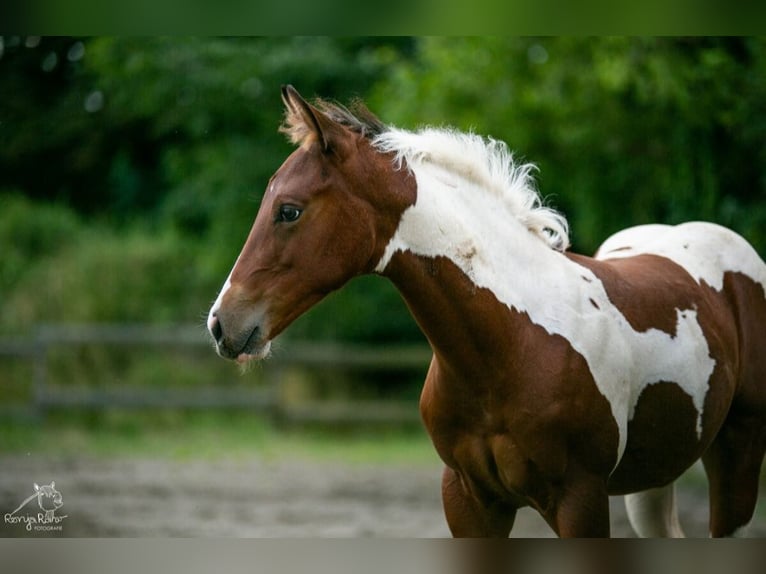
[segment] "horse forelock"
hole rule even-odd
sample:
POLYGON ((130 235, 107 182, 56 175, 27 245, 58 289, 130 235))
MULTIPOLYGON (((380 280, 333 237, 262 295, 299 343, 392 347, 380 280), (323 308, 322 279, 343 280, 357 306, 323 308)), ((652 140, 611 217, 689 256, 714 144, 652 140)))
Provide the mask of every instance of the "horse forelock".
POLYGON ((484 138, 476 134, 428 127, 415 132, 396 129, 389 129, 374 138, 373 143, 379 151, 394 154, 396 166, 400 167, 405 163, 410 167, 425 163, 435 164, 462 178, 478 184, 487 193, 492 194, 502 201, 518 220, 553 249, 563 251, 570 245, 567 219, 555 210, 545 205, 536 187, 532 173, 537 169, 532 163, 517 163, 505 142, 491 138, 484 138))

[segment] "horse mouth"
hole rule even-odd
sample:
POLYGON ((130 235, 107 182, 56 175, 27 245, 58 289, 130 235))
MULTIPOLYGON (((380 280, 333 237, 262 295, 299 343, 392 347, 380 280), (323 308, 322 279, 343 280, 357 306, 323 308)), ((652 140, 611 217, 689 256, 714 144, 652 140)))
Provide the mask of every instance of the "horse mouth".
POLYGON ((237 348, 224 343, 218 345, 218 352, 222 357, 235 360, 239 363, 246 363, 255 360, 260 360, 268 356, 271 346, 271 341, 262 339, 262 330, 257 324, 252 330, 243 344, 237 348))
POLYGON ((267 357, 271 349, 271 341, 263 337, 263 331, 259 325, 256 325, 248 334, 243 343, 237 341, 242 341, 242 337, 232 338, 224 338, 216 342, 216 350, 221 357, 237 361, 239 363, 245 363, 250 361, 263 359, 267 357))
POLYGON ((265 358, 270 354, 271 346, 271 341, 266 341, 257 345, 247 346, 237 355, 236 360, 238 363, 243 364, 247 363, 251 361, 261 360, 265 358))

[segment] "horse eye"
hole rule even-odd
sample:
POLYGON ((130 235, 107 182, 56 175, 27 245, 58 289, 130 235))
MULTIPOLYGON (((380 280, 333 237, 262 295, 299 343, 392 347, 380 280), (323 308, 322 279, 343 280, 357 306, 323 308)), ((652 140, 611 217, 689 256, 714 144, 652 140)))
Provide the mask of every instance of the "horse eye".
POLYGON ((298 207, 291 205, 287 204, 279 207, 277 221, 282 222, 287 222, 287 223, 296 221, 300 217, 302 210, 298 207))

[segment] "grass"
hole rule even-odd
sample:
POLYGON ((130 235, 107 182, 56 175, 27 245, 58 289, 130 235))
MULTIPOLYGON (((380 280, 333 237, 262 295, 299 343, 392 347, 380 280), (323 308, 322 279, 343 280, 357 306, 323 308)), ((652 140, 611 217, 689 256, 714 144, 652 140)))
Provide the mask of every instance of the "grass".
POLYGON ((410 429, 377 430, 372 429, 318 430, 286 430, 276 428, 263 418, 248 413, 190 413, 174 411, 130 412, 117 411, 94 414, 51 414, 43 422, 0 420, 0 454, 24 454, 61 457, 150 458, 168 458, 186 460, 246 459, 256 457, 271 459, 299 458, 356 464, 384 463, 414 465, 438 465, 438 458, 424 430, 410 429))

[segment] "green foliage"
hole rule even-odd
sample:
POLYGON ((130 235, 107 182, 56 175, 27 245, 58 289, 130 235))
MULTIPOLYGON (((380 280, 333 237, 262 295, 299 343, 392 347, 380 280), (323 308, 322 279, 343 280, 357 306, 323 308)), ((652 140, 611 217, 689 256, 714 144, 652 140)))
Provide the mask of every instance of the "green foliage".
POLYGON ((0 193, 0 205, 2 205, 2 215, 0 219, 0 244, 2 248, 0 259, 0 296, 5 295, 19 281, 21 277, 42 260, 56 253, 73 241, 81 225, 76 215, 69 208, 52 204, 36 204, 19 193, 0 193))
POLYGON ((653 221, 673 223, 691 219, 714 220, 740 231, 762 251, 766 250, 764 230, 766 183, 763 169, 766 151, 765 69, 766 45, 762 38, 706 39, 638 38, 428 38, 419 42, 417 57, 394 68, 390 80, 378 83, 371 101, 384 118, 406 126, 445 122, 504 140, 527 160, 539 165, 539 189, 570 216, 575 248, 590 253, 612 232, 631 225, 653 221))
POLYGON ((201 318, 204 308, 198 303, 211 286, 203 288, 193 260, 188 257, 181 241, 170 235, 154 236, 144 233, 116 234, 103 231, 84 231, 75 244, 50 257, 46 264, 36 266, 23 276, 4 302, 3 328, 15 327, 14 332, 38 323, 137 322, 161 323, 178 322, 193 322, 201 318))
MULTIPOLYGON (((6 40, 0 63, 0 188, 20 191, 0 196, 0 289, 4 299, 0 330, 15 333, 40 321, 195 321, 202 317, 240 250, 256 213, 262 189, 292 148, 276 131, 282 115, 279 84, 292 82, 306 96, 320 95, 343 102, 360 95, 385 122, 412 128, 422 124, 450 125, 503 139, 525 160, 539 165, 538 182, 542 194, 569 216, 575 251, 592 252, 611 232, 637 223, 708 219, 735 228, 766 253, 766 41, 762 38, 234 38, 117 38, 6 40)), ((307 314, 288 332, 295 337, 387 341, 421 338, 398 295, 385 282, 375 277, 358 279, 307 314)))
MULTIPOLYGON (((24 48, 25 42, 8 43, 0 64, 0 88, 14 96, 0 102, 0 116, 6 119, 0 149, 0 175, 39 200, 63 199, 86 218, 89 225, 76 240, 77 246, 50 258, 42 268, 32 269, 28 263, 36 254, 25 252, 13 260, 16 270, 27 264, 26 272, 3 272, 4 284, 11 292, 0 322, 0 329, 11 333, 40 321, 94 321, 187 322, 200 320, 231 267, 251 225, 265 184, 292 148, 277 131, 283 111, 278 86, 293 81, 305 95, 329 95, 343 101, 366 92, 382 70, 378 50, 392 58, 412 44, 408 39, 254 38, 108 38, 42 40, 36 47, 24 48), (41 69, 41 61, 55 53, 58 64, 47 71, 41 69), (72 47, 81 44, 81 57, 70 58, 72 47), (40 165, 56 177, 41 177, 40 165)), ((306 321, 324 334, 334 318, 321 312, 306 321)), ((28 236, 35 237, 45 221, 35 224, 35 212, 28 214, 28 236)), ((371 301, 376 305, 382 296, 374 292, 371 301)), ((382 329, 376 326, 368 332, 376 336, 382 329)), ((384 285, 383 298, 393 298, 384 285)), ((336 333, 344 329, 330 326, 329 332, 336 333)))

